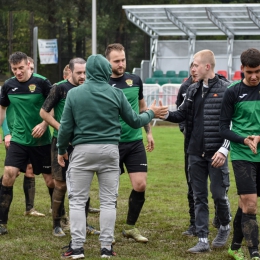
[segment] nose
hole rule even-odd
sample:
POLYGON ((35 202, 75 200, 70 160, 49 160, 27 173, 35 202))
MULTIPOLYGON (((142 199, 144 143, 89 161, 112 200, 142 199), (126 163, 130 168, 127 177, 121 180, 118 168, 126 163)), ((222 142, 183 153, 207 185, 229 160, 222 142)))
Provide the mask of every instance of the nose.
POLYGON ((15 72, 16 76, 17 75, 21 73, 21 70, 17 69, 15 72))

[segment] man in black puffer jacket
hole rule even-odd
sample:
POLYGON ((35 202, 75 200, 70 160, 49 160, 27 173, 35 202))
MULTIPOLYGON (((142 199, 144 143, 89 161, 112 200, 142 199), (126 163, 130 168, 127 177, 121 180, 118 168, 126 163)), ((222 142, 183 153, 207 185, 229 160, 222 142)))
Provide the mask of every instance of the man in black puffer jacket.
MULTIPOLYGON (((185 175, 188 187, 188 191, 187 195, 189 207, 190 223, 190 224, 187 230, 182 233, 182 235, 189 236, 196 236, 195 217, 194 200, 193 196, 193 192, 188 171, 188 154, 186 149, 184 149, 184 165, 185 175)), ((182 104, 186 95, 187 89, 194 83, 198 81, 197 74, 196 76, 192 70, 192 67, 193 63, 191 63, 190 68, 190 74, 191 74, 188 79, 184 82, 182 84, 179 89, 179 91, 177 97, 176 104, 177 108, 182 104)), ((213 220, 212 223, 215 228, 219 228, 220 226, 219 220, 215 210, 215 215, 213 220)), ((184 121, 179 123, 179 127, 181 132, 184 134, 184 139, 186 134, 185 125, 185 119, 184 121)), ((216 75, 221 79, 227 82, 229 82, 223 75, 219 74, 214 74, 216 75)))
POLYGON ((229 203, 226 193, 229 186, 229 172, 227 164, 227 158, 229 146, 229 141, 223 139, 219 133, 219 121, 221 104, 224 93, 229 83, 221 79, 214 73, 215 59, 213 52, 209 50, 202 50, 194 55, 192 70, 199 80, 198 82, 193 84, 188 88, 184 102, 177 111, 169 113, 166 117, 167 121, 178 123, 185 120, 186 131, 185 144, 185 149, 189 156, 189 172, 194 195, 195 207, 195 220, 196 232, 199 239, 198 243, 187 251, 191 253, 201 253, 210 251, 208 239, 208 224, 209 220, 208 199, 208 190, 207 181, 209 176, 211 182, 210 188, 214 202, 216 206, 217 216, 220 222, 220 227, 217 235, 212 243, 212 248, 219 248, 224 246, 228 239, 230 231, 229 223, 231 219, 229 203))

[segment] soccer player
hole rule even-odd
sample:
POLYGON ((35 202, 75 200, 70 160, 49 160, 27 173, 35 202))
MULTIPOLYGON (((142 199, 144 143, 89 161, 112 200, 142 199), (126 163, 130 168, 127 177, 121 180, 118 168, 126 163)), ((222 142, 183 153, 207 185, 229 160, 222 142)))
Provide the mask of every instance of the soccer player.
POLYGON ((40 75, 31 73, 30 63, 26 54, 21 52, 16 52, 9 56, 9 62, 14 76, 6 81, 2 87, 0 105, 0 124, 2 124, 5 117, 6 108, 12 103, 15 114, 11 142, 6 156, 4 172, 0 194, 0 235, 7 234, 7 227, 8 215, 13 196, 13 185, 20 170, 25 171, 29 159, 33 168, 34 174, 38 174, 42 173, 48 187, 53 187, 53 182, 51 174, 50 145, 51 137, 48 125, 39 115, 40 109, 52 86, 48 79, 40 75))
MULTIPOLYGON (((24 174, 23 187, 25 196, 25 200, 26 208, 24 214, 26 216, 44 217, 46 215, 44 214, 39 212, 34 208, 35 190, 35 176, 33 172, 32 165, 28 163, 24 174)), ((14 111, 12 104, 10 104, 7 109, 6 112, 6 117, 3 123, 2 127, 4 135, 4 141, 6 149, 8 149, 10 145, 11 136, 12 128, 13 130, 14 116, 15 116, 14 111)), ((34 62, 32 58, 28 56, 28 60, 30 64, 31 73, 33 73, 34 69, 34 62)), ((54 188, 48 187, 49 191, 53 189, 54 188)), ((1 176, 0 182, 2 182, 2 178, 1 176)))
POLYGON ((260 89, 260 51, 254 48, 250 48, 242 53, 240 57, 241 61, 241 69, 245 77, 241 80, 233 82, 228 88, 224 96, 221 110, 220 125, 220 132, 223 138, 230 140, 231 144, 231 159, 236 182, 237 192, 239 196, 238 208, 234 219, 233 228, 233 237, 231 245, 227 253, 236 260, 245 260, 241 247, 242 240, 245 239, 249 252, 250 258, 255 260, 260 259, 258 246, 259 242, 259 229, 256 217, 257 209, 257 197, 260 196, 260 154, 256 149, 256 145, 259 140, 260 110, 260 101, 259 97, 260 89), (247 136, 256 136, 253 145, 251 139, 247 136))
MULTIPOLYGON (((145 243, 149 241, 146 237, 142 236, 139 230, 135 226, 145 201, 145 195, 147 175, 147 159, 142 134, 142 128, 134 129, 127 124, 121 117, 120 120, 122 130, 119 145, 121 175, 124 173, 124 164, 128 172, 131 183, 133 188, 129 198, 127 220, 123 232, 123 237, 132 238, 136 241, 145 243)), ((105 55, 112 67, 112 74, 110 78, 109 84, 122 90, 136 113, 141 113, 147 110, 147 106, 143 94, 143 84, 140 78, 133 74, 125 73, 126 67, 125 49, 120 43, 115 43, 107 46, 105 53, 105 55)), ((144 126, 147 136, 148 143, 146 149, 149 152, 153 151, 154 147, 154 142, 151 130, 150 123, 144 126)))

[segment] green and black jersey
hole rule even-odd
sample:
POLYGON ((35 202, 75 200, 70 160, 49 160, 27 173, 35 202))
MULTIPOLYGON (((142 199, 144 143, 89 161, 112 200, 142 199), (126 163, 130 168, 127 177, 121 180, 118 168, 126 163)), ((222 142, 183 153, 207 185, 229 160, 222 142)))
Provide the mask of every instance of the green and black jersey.
MULTIPOLYGON (((76 86, 71 84, 68 80, 64 80, 54 84, 54 85, 51 90, 49 95, 45 101, 42 107, 46 112, 50 112, 53 108, 54 110, 54 117, 56 121, 60 123, 60 121, 63 111, 65 103, 66 98, 68 91, 76 86)), ((57 137, 58 133, 58 132, 55 128, 52 136, 57 137)))
MULTIPOLYGON (((2 87, 0 105, 6 107, 12 104, 14 119, 12 130, 12 137, 11 141, 27 146, 42 146, 48 144, 50 144, 51 140, 50 132, 48 128, 41 138, 32 138, 32 131, 34 127, 42 122, 42 119, 39 114, 41 108, 44 101, 48 95, 52 86, 48 79, 38 74, 33 73, 27 82, 20 82, 14 77, 7 80, 2 87)), ((11 115, 6 115, 9 117, 11 115)))
POLYGON ((10 133, 11 134, 12 134, 14 121, 15 121, 15 117, 14 106, 11 104, 10 104, 7 109, 6 112, 6 117, 7 123, 10 133))
POLYGON ((225 93, 223 98, 220 119, 220 131, 222 136, 231 141, 231 160, 244 160, 254 162, 260 162, 260 148, 258 148, 258 154, 256 155, 252 152, 248 146, 244 145, 244 140, 247 136, 254 135, 259 135, 260 133, 260 84, 255 87, 250 87, 246 85, 241 81, 237 81, 232 83, 228 88, 225 93))
MULTIPOLYGON (((140 78, 137 75, 125 73, 122 77, 116 78, 110 78, 109 84, 114 87, 118 88, 122 90, 134 111, 138 114, 139 114, 139 100, 143 99, 143 84, 140 78)), ((122 126, 122 131, 121 135, 120 142, 130 142, 134 141, 141 140, 143 139, 142 135, 142 131, 141 128, 137 129, 134 129, 131 127, 120 118, 121 128, 122 126)))

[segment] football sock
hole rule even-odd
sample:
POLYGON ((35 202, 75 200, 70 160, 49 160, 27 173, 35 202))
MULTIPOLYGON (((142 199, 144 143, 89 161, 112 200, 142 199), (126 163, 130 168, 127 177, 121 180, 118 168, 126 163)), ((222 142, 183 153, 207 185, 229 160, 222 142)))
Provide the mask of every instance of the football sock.
POLYGON ((241 219, 242 221, 242 210, 239 206, 238 208, 233 222, 233 237, 231 245, 231 250, 238 250, 241 246, 242 241, 244 236, 242 230, 241 219))
POLYGON ((26 211, 30 211, 34 206, 35 192, 35 179, 34 177, 30 177, 25 176, 24 175, 23 186, 25 197, 26 211))
POLYGON ((52 204, 52 208, 53 224, 53 228, 60 226, 60 223, 61 217, 66 213, 62 214, 64 211, 64 201, 66 190, 59 189, 55 187, 52 196, 53 201, 52 204))
POLYGON ((52 188, 48 187, 49 195, 50 195, 51 205, 51 210, 52 208, 52 197, 54 189, 55 188, 52 188))
POLYGON ((9 211, 10 207, 13 197, 13 186, 9 187, 8 187, 2 185, 0 192, 0 224, 7 224, 8 216, 9 211))
POLYGON ((258 246, 259 242, 258 237, 258 226, 256 218, 256 214, 248 214, 242 213, 242 219, 241 221, 242 225, 242 229, 244 237, 246 241, 247 245, 250 255, 251 258, 255 257, 259 257, 258 246))
POLYGON ((143 205, 145 201, 145 192, 138 192, 134 190, 132 190, 132 191, 129 198, 129 206, 126 224, 134 226, 137 220, 142 209, 143 205))
POLYGON ((86 222, 86 226, 88 226, 88 220, 87 222, 88 213, 90 202, 90 197, 89 197, 86 203, 85 210, 86 222))

